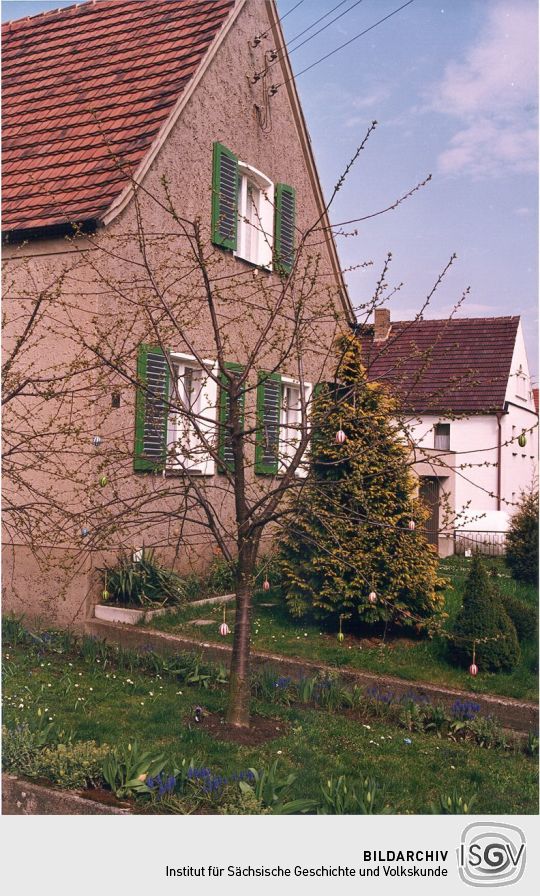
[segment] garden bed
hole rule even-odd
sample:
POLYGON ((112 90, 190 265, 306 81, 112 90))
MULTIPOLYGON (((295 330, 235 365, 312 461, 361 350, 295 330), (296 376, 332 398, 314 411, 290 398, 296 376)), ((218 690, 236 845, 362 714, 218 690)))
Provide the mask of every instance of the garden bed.
MULTIPOLYGON (((258 593, 255 597, 251 643, 253 650, 349 669, 396 677, 412 682, 418 681, 478 694, 491 694, 536 702, 538 695, 538 643, 530 641, 522 643, 520 664, 510 673, 488 674, 481 669, 475 679, 466 670, 455 666, 447 658, 445 637, 425 638, 406 633, 390 633, 387 637, 367 632, 365 636, 352 633, 344 621, 344 642, 338 643, 335 632, 326 630, 318 625, 292 620, 284 609, 282 597, 277 590, 258 593)), ((461 596, 465 579, 471 562, 462 557, 441 561, 440 574, 450 581, 445 593, 445 610, 448 615, 443 630, 449 631, 461 604, 461 596)), ((195 639, 200 633, 195 624, 201 613, 195 605, 189 605, 179 611, 167 614, 151 623, 151 629, 195 639)), ((535 587, 516 584, 501 561, 494 560, 489 563, 495 570, 500 591, 517 596, 535 607, 539 596, 535 587)), ((221 645, 233 639, 231 634, 226 638, 220 637, 219 626, 223 616, 223 607, 205 607, 204 617, 214 619, 215 625, 204 625, 204 640, 221 645)), ((234 611, 232 607, 227 609, 227 623, 233 629, 234 611)))
MULTIPOLYGON (((356 694, 371 716, 353 717, 337 707, 298 702, 299 692, 295 692, 294 702, 287 706, 289 687, 263 673, 252 700, 253 713, 273 728, 276 736, 257 744, 229 742, 192 721, 195 706, 200 706, 208 718, 222 719, 227 701, 226 674, 218 667, 211 667, 177 653, 165 660, 148 651, 138 655, 88 639, 77 641, 66 633, 31 635, 17 633, 12 625, 11 638, 4 636, 4 724, 20 734, 22 725, 52 724, 56 732, 69 732, 76 742, 96 741, 98 751, 108 745, 113 749, 128 739, 153 756, 164 753, 174 767, 193 768, 187 795, 161 800, 157 791, 136 800, 137 810, 238 814, 238 781, 249 780, 250 769, 271 770, 278 761, 274 776, 287 783, 287 799, 320 802, 321 786, 331 778, 335 785, 341 775, 362 785, 368 778, 378 782, 378 811, 397 813, 426 813, 442 794, 457 792, 467 800, 476 795, 474 811, 487 815, 536 812, 536 764, 518 741, 507 738, 490 725, 487 749, 474 743, 422 731, 410 731, 397 723, 383 700, 368 700, 356 694)), ((22 752, 11 750, 12 763, 26 763, 22 752)), ((341 698, 338 686, 328 692, 341 698)), ((45 763, 38 765, 42 777, 45 763)))

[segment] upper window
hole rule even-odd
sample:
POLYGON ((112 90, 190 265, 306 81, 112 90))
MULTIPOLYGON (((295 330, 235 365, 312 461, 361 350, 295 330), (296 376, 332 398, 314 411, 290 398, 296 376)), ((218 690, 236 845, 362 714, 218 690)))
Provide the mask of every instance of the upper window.
POLYGON ((238 213, 237 248, 235 255, 256 265, 270 269, 272 265, 273 251, 273 238, 274 210, 273 199, 274 187, 271 181, 262 174, 243 162, 239 162, 238 193, 238 213))
POLYGON ((434 448, 441 450, 450 450, 450 424, 437 423, 434 428, 434 448))
POLYGON ((218 246, 232 250, 237 257, 268 270, 274 269, 280 273, 289 273, 294 263, 296 223, 296 196, 293 188, 285 184, 275 184, 264 174, 245 162, 240 161, 231 151, 219 143, 215 143, 213 153, 212 210, 212 241, 218 246))

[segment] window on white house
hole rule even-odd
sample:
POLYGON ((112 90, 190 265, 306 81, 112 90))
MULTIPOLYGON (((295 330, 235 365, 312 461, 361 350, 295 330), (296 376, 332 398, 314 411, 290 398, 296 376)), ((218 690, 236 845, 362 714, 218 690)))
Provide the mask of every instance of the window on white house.
POLYGON ((435 424, 434 431, 434 448, 441 450, 450 450, 450 424, 435 424))
POLYGON ((274 217, 274 185, 265 175, 243 162, 238 162, 238 223, 236 256, 260 267, 270 269, 272 265, 274 217))
POLYGON ((170 410, 167 429, 167 466, 172 469, 176 468, 205 475, 214 474, 214 462, 207 447, 215 441, 217 393, 217 384, 209 373, 214 366, 213 362, 205 362, 204 369, 193 357, 172 353, 171 358, 172 370, 169 393, 170 410))

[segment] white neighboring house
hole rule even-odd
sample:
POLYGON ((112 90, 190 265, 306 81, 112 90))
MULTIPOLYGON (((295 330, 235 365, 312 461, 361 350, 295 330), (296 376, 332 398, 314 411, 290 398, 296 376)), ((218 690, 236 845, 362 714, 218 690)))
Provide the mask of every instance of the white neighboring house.
POLYGON ((377 309, 373 326, 359 326, 368 378, 387 384, 400 398, 404 430, 413 444, 420 493, 432 510, 426 527, 430 541, 445 555, 483 543, 485 551, 501 542, 522 491, 528 490, 536 482, 538 469, 538 421, 520 318, 516 316, 495 318, 461 318, 438 320, 391 321, 389 309, 377 309))

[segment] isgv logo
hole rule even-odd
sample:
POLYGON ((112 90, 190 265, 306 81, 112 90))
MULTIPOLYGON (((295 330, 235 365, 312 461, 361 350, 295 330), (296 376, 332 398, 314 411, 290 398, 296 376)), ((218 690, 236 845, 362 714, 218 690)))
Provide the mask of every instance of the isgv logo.
POLYGON ((499 823, 485 823, 477 822, 467 826, 463 832, 458 852, 459 873, 462 880, 472 886, 505 886, 516 882, 523 876, 526 858, 526 845, 524 833, 516 826, 499 823))

